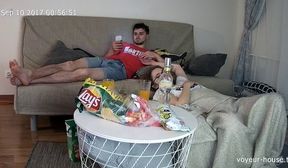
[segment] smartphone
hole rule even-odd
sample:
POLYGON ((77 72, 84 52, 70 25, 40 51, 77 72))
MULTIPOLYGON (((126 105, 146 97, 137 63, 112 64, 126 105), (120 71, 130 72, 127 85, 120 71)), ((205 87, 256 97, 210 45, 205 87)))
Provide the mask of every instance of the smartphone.
POLYGON ((116 35, 115 37, 115 41, 120 42, 122 41, 122 35, 116 35))

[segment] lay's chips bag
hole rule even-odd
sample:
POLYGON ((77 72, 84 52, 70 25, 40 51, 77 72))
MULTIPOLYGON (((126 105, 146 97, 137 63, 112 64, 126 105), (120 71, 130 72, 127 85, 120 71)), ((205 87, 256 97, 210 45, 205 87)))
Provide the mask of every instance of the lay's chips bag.
POLYGON ((105 119, 111 120, 115 122, 121 122, 119 117, 118 116, 125 113, 126 110, 123 106, 124 99, 119 95, 116 94, 102 85, 97 85, 95 81, 90 78, 89 78, 85 80, 85 81, 76 100, 77 104, 76 104, 79 111, 81 112, 85 110, 96 115, 105 119), (116 112, 118 113, 114 113, 114 111, 116 112))
POLYGON ((155 115, 151 112, 147 101, 137 96, 132 94, 127 97, 123 97, 119 94, 118 94, 104 86, 98 85, 95 81, 88 77, 84 82, 82 87, 76 100, 76 104, 79 111, 81 112, 84 110, 102 118, 109 120, 126 125, 133 126, 160 126, 160 122, 157 118, 157 115, 155 115))

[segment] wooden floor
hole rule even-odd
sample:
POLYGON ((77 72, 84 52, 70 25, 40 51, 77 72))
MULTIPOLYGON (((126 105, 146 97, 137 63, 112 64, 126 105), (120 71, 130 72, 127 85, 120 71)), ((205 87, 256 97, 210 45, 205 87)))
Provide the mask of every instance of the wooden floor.
POLYGON ((25 167, 31 153, 34 144, 38 141, 62 142, 66 142, 66 138, 65 125, 64 120, 72 117, 73 116, 51 117, 43 116, 38 118, 38 132, 30 132, 30 120, 29 116, 23 115, 16 115, 13 108, 13 104, 0 104, 0 168, 23 168, 25 167))

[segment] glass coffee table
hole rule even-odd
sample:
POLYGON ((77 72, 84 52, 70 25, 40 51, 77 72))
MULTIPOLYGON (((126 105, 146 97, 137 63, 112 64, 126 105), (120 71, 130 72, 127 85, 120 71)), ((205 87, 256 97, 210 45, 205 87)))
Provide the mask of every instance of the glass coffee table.
MULTIPOLYGON (((82 168, 91 167, 122 168, 140 168, 144 167, 151 168, 186 167, 188 157, 192 141, 193 134, 197 126, 197 120, 192 114, 181 108, 175 106, 171 106, 177 116, 182 119, 191 130, 190 132, 167 131, 160 127, 132 127, 119 124, 94 116, 94 115, 84 111, 81 114, 77 109, 74 113, 74 119, 77 125, 80 155, 82 168)), ((152 111, 156 109, 159 104, 154 101, 149 101, 149 105, 152 111)))

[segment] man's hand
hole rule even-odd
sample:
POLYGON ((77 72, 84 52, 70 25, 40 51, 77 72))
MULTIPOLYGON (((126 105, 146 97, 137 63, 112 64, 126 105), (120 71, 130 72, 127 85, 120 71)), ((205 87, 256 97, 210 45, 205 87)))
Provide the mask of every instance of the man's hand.
POLYGON ((111 47, 110 48, 105 55, 105 57, 109 57, 113 55, 118 54, 120 53, 123 47, 123 46, 122 42, 113 41, 111 47))
POLYGON ((146 65, 158 65, 159 62, 164 62, 164 60, 161 56, 154 52, 150 51, 145 51, 147 52, 144 52, 142 56, 140 58, 141 62, 146 65))
POLYGON ((159 55, 154 52, 150 51, 147 51, 143 53, 142 57, 146 59, 155 59, 156 61, 156 59, 159 55))
POLYGON ((122 42, 117 41, 113 41, 112 44, 113 53, 116 54, 117 54, 122 50, 123 46, 122 42))

